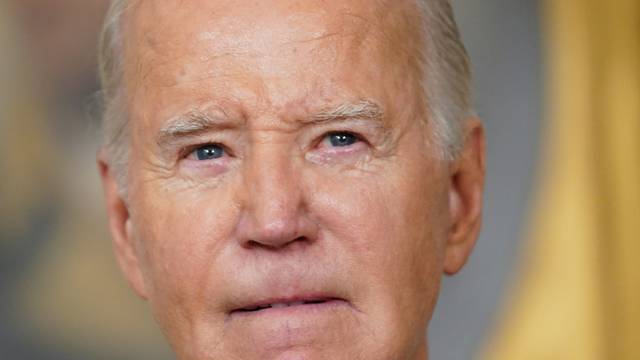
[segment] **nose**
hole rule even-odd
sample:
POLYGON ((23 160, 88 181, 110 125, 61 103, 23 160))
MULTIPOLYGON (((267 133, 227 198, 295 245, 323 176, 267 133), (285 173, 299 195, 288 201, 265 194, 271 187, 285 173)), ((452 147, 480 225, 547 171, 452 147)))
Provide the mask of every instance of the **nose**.
POLYGON ((317 233, 317 225, 310 219, 304 199, 303 187, 300 168, 291 155, 275 146, 266 147, 262 149, 255 149, 246 161, 243 168, 242 214, 238 226, 238 233, 241 244, 244 248, 265 248, 273 250, 282 249, 294 243, 309 244, 315 240, 317 233))

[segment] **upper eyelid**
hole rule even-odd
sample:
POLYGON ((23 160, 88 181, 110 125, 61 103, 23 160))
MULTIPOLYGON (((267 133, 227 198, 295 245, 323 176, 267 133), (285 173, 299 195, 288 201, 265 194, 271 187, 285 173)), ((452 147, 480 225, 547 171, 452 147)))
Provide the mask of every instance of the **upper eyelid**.
POLYGON ((389 134, 389 130, 370 120, 351 119, 343 122, 341 121, 334 123, 322 124, 315 127, 317 131, 322 133, 339 132, 348 132, 358 136, 360 138, 365 140, 369 139, 373 140, 378 137, 387 137, 389 134))
MULTIPOLYGON (((192 144, 188 144, 184 145, 179 148, 179 156, 183 158, 187 157, 199 148, 210 145, 216 145, 221 147, 227 154, 232 155, 234 154, 234 150, 223 141, 215 140, 208 140, 202 139, 202 141, 198 141, 192 144)), ((330 135, 345 133, 353 135, 357 140, 369 143, 369 140, 367 135, 360 131, 353 130, 353 128, 348 126, 341 127, 337 127, 326 127, 329 129, 318 129, 321 133, 314 143, 320 143, 330 135)))

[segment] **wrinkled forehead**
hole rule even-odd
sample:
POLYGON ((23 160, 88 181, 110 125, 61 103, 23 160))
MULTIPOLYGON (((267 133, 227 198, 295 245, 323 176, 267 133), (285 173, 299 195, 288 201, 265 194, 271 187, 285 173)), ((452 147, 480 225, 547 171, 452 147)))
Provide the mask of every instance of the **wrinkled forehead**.
POLYGON ((209 0, 142 0, 129 10, 125 19, 125 86, 129 95, 129 109, 134 118, 162 118, 172 112, 204 102, 231 100, 238 106, 257 106, 259 110, 296 108, 303 112, 344 100, 376 99, 390 116, 405 108, 414 109, 420 101, 421 60, 413 46, 421 43, 416 9, 412 1, 330 0, 213 1, 209 0), (412 98, 402 103, 396 101, 399 97, 412 98))
POLYGON ((125 15, 124 30, 126 42, 125 50, 138 60, 148 54, 161 54, 167 57, 201 53, 207 50, 211 56, 224 56, 228 53, 254 52, 258 56, 262 53, 273 52, 274 48, 325 40, 335 47, 354 48, 364 45, 383 51, 397 53, 408 53, 413 51, 412 47, 419 42, 419 16, 414 0, 307 0, 303 1, 287 0, 256 1, 234 0, 139 0, 132 4, 125 15))
MULTIPOLYGON (((338 1, 334 0, 322 1, 311 0, 303 1, 281 0, 249 1, 241 0, 227 1, 215 0, 211 1, 201 0, 180 1, 176 0, 139 0, 131 4, 127 12, 127 23, 134 36, 142 36, 148 41, 154 42, 176 40, 186 31, 207 28, 213 29, 209 36, 216 36, 215 32, 238 35, 244 30, 248 33, 258 27, 265 31, 265 36, 284 35, 284 29, 290 28, 289 41, 319 31, 352 31, 367 25, 375 25, 391 6, 376 1, 354 0, 338 1)), ((234 41, 244 40, 236 37, 234 41)))

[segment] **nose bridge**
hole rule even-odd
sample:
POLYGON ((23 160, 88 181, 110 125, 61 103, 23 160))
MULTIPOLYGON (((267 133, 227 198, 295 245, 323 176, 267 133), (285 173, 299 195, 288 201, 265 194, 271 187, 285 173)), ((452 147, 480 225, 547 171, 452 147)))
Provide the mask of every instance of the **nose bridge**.
POLYGON ((246 164, 248 166, 246 180, 248 189, 252 199, 253 207, 259 207, 271 212, 278 211, 282 212, 290 208, 295 205, 297 192, 297 180, 294 169, 293 158, 285 145, 281 144, 268 143, 266 144, 256 144, 252 150, 251 155, 246 164))
POLYGON ((263 244, 270 247, 278 247, 301 236, 300 231, 300 214, 302 203, 298 172, 296 163, 290 147, 282 142, 268 141, 254 142, 249 156, 245 161, 244 177, 245 187, 245 213, 244 236, 245 240, 263 244))

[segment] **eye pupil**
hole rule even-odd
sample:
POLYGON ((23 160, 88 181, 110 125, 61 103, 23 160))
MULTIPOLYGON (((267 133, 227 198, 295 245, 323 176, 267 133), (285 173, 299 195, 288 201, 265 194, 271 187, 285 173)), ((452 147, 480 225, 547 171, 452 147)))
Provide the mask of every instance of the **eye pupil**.
POLYGON ((330 141, 332 146, 340 147, 347 146, 351 145, 357 142, 357 137, 355 135, 348 133, 332 133, 334 134, 330 134, 330 141))
POLYGON ((218 145, 207 145, 201 147, 196 150, 196 156, 198 160, 207 160, 219 158, 224 155, 224 150, 218 145))

